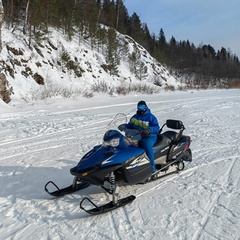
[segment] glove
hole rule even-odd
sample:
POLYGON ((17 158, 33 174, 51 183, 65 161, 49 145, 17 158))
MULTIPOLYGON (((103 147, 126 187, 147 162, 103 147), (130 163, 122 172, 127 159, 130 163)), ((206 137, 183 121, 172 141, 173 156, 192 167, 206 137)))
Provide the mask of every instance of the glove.
POLYGON ((145 129, 141 132, 141 136, 144 137, 149 137, 151 132, 150 129, 145 129))

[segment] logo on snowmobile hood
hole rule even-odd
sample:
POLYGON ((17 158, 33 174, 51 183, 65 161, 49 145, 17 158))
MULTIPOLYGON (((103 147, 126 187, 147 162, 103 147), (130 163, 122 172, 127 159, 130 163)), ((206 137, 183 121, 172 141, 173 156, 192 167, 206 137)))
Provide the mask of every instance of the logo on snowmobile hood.
POLYGON ((141 166, 149 163, 149 159, 145 157, 145 154, 144 154, 140 156, 133 161, 130 165, 125 168, 127 169, 131 169, 136 167, 140 167, 141 166))
POLYGON ((111 157, 112 158, 114 155, 115 157, 115 154, 111 156, 102 162, 101 165, 105 165, 111 163, 112 161, 111 157))

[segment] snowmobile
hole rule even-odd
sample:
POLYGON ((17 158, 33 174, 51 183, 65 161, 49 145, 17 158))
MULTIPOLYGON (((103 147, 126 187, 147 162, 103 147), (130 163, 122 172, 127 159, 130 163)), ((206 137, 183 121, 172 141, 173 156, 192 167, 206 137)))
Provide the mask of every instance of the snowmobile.
POLYGON ((190 147, 191 140, 190 136, 182 135, 185 128, 182 122, 183 121, 168 119, 159 131, 157 140, 153 148, 157 171, 153 173, 150 161, 144 150, 140 145, 141 134, 138 130, 126 128, 127 116, 121 113, 116 115, 112 121, 108 125, 107 131, 104 135, 102 144, 94 146, 90 151, 85 154, 76 166, 70 169, 70 173, 74 176, 73 183, 68 187, 61 189, 53 182, 49 181, 45 186, 45 191, 53 196, 60 196, 80 190, 87 187, 92 184, 101 187, 112 196, 112 201, 102 206, 98 206, 88 197, 84 197, 80 203, 80 208, 86 212, 95 215, 107 212, 125 205, 132 202, 136 197, 131 195, 124 198, 118 199, 117 186, 122 186, 140 184, 144 184, 170 174, 177 173, 183 170, 185 166, 184 162, 192 162, 192 155, 190 147), (57 189, 51 193, 48 188, 51 184, 57 189), (162 133, 164 127, 169 129, 162 133))

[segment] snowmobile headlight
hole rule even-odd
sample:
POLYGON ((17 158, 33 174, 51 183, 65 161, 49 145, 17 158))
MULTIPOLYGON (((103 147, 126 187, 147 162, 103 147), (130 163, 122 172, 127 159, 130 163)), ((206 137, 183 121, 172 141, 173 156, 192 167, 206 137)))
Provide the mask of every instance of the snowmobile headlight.
POLYGON ((117 147, 119 145, 120 139, 118 138, 114 138, 109 141, 103 141, 103 145, 102 143, 103 147, 117 147))

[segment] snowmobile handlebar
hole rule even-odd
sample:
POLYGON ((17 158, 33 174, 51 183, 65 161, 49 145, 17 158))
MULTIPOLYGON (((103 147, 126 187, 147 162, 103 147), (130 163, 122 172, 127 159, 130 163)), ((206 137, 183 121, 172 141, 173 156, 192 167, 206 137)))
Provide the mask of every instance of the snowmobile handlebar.
POLYGON ((131 140, 139 141, 141 138, 141 133, 140 131, 135 129, 131 129, 127 128, 127 124, 122 124, 118 126, 118 129, 123 132, 125 133, 125 137, 131 140))

